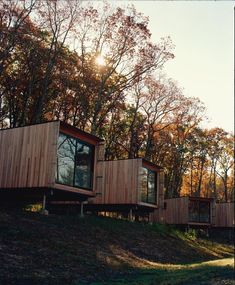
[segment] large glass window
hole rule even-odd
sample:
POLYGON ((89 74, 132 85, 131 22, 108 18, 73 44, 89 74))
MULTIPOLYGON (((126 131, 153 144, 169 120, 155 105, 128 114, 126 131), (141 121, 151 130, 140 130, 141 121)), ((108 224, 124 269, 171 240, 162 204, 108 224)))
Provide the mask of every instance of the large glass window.
POLYGON ((80 188, 92 189, 93 172, 94 156, 94 147, 79 140, 80 139, 73 138, 67 135, 60 133, 58 142, 57 165, 57 170, 56 179, 57 183, 63 184, 80 188))
POLYGON ((204 202, 200 201, 199 205, 200 217, 200 222, 205 223, 209 223, 210 221, 210 203, 208 202, 204 202))
POLYGON ((147 203, 155 204, 156 202, 156 191, 157 189, 156 184, 157 186, 156 179, 156 173, 153 171, 144 167, 142 167, 142 172, 141 197, 141 201, 147 203))
POLYGON ((190 222, 203 223, 209 223, 210 221, 210 202, 206 201, 193 200, 189 200, 189 220, 190 222))
POLYGON ((76 145, 76 140, 70 137, 68 137, 62 134, 60 134, 58 144, 57 166, 57 181, 60 183, 68 185, 73 186, 74 174, 74 161, 76 145))
POLYGON ((78 141, 76 150, 75 171, 75 186, 80 187, 87 188, 91 188, 92 175, 93 165, 93 151, 90 146, 85 145, 79 142, 78 141))

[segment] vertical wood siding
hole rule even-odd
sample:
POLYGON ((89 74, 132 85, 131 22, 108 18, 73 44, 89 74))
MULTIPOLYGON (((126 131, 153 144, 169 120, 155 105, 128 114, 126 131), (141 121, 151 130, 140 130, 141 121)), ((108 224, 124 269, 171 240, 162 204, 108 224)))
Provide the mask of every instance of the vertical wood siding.
POLYGON ((218 227, 234 227, 235 222, 234 219, 234 203, 216 203, 215 208, 215 213, 216 211, 215 218, 215 226, 218 227))
POLYGON ((180 198, 166 199, 165 201, 166 205, 166 209, 164 211, 164 221, 168 224, 187 224, 188 222, 188 197, 182 197, 180 198))
POLYGON ((59 122, 52 122, 47 123, 0 131, 0 188, 13 188, 44 187, 53 187, 55 180, 55 169, 57 146, 57 141, 59 126, 59 122))
POLYGON ((95 204, 137 204, 138 200, 139 180, 139 169, 141 165, 141 159, 130 159, 126 160, 106 161, 97 161, 96 190, 96 197, 93 202, 95 204))

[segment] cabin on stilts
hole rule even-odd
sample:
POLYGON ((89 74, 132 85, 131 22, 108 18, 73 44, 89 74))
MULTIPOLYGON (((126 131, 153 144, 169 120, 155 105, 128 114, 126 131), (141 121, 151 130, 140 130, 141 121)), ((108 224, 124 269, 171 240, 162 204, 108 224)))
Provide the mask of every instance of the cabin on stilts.
POLYGON ((120 214, 121 213, 128 216, 130 220, 134 219, 138 220, 142 218, 149 219, 149 213, 162 206, 163 206, 164 194, 163 192, 164 188, 164 177, 163 168, 145 160, 142 158, 137 158, 133 159, 127 159, 108 161, 100 161, 97 163, 96 190, 96 197, 93 199, 85 206, 87 210, 99 212, 104 212, 120 214))
POLYGON ((44 207, 47 201, 73 200, 81 203, 85 201, 90 197, 95 197, 96 170, 96 166, 100 150, 103 144, 103 140, 95 136, 80 130, 75 127, 59 121, 54 121, 22 127, 0 130, 0 191, 1 201, 20 201, 24 202, 43 201, 44 207))
POLYGON ((68 209, 73 207, 92 212, 116 212, 128 214, 131 218, 146 215, 163 205, 163 168, 160 167, 141 158, 109 161, 104 161, 104 140, 80 130, 75 127, 59 121, 53 121, 44 123, 21 127, 0 130, 0 194, 2 201, 29 202, 43 202, 44 208, 55 211, 64 207, 68 209))
POLYGON ((191 197, 180 197, 178 198, 164 199, 164 208, 159 210, 153 211, 155 212, 151 215, 151 219, 153 222, 160 223, 158 222, 169 224, 189 226, 200 226, 200 227, 204 226, 206 227, 215 225, 215 204, 213 198, 191 197))
POLYGON ((216 227, 225 228, 234 227, 234 203, 215 203, 213 198, 189 197, 172 198, 164 200, 164 173, 163 168, 141 158, 115 160, 111 161, 104 160, 105 147, 104 140, 63 122, 57 121, 52 121, 39 124, 15 128, 0 130, 0 203, 30 203, 41 202, 44 209, 54 210, 64 208, 69 209, 73 208, 77 211, 86 211, 121 215, 128 216, 130 220, 146 218, 152 222, 178 225, 216 227))

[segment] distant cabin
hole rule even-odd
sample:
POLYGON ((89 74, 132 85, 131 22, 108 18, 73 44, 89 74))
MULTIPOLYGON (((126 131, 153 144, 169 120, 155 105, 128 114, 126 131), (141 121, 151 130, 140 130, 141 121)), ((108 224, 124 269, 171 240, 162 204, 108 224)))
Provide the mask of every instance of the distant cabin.
POLYGON ((61 200, 68 199, 83 201, 95 196, 96 170, 96 166, 99 155, 99 148, 102 148, 103 140, 99 138, 60 121, 54 121, 45 123, 22 127, 0 130, 0 196, 7 199, 15 199, 25 201, 37 201, 46 196, 61 200))
POLYGON ((156 211, 154 213, 151 217, 152 222, 160 222, 168 224, 180 225, 203 226, 211 226, 215 224, 215 204, 213 198, 191 197, 180 197, 178 198, 164 199, 164 208, 156 211))

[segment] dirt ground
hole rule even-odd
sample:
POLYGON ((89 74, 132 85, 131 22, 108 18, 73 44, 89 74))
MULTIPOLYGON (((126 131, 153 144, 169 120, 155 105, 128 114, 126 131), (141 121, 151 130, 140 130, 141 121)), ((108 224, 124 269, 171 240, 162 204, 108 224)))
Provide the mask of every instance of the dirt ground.
MULTIPOLYGON (((134 279, 139 276, 140 280, 149 269, 148 275, 152 278, 134 284, 154 284, 158 274, 161 281, 161 270, 173 272, 175 268, 186 265, 233 257, 233 245, 226 243, 218 243, 212 240, 198 238, 193 235, 186 234, 173 228, 160 225, 149 225, 93 216, 82 218, 78 216, 59 216, 54 215, 42 216, 37 213, 18 211, 5 211, 0 211, 0 284, 16 285, 39 284, 69 284, 73 285, 80 284, 112 284, 111 281, 120 280, 124 282, 129 279, 128 283, 119 284, 132 284, 131 282, 139 282, 134 279)), ((186 268, 182 267, 181 273, 186 268)), ((214 282, 217 282, 215 276, 214 282)))

